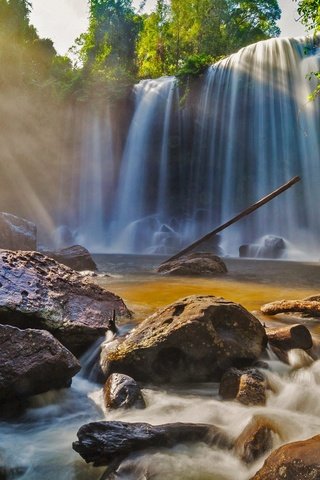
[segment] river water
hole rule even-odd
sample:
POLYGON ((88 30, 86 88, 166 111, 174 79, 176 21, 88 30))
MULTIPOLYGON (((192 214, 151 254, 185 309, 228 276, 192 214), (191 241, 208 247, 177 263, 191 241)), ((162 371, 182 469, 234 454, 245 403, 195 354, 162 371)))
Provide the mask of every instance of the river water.
MULTIPOLYGON (((272 390, 268 391, 267 407, 248 407, 232 402, 221 402, 218 397, 218 384, 187 385, 176 388, 155 388, 149 386, 143 390, 147 404, 146 410, 115 411, 105 411, 102 405, 100 385, 88 380, 88 369, 76 376, 70 389, 34 397, 25 412, 13 420, 0 421, 0 461, 8 467, 12 467, 12 477, 27 480, 98 480, 105 469, 89 467, 72 449, 71 445, 80 426, 91 421, 104 420, 142 421, 157 424, 172 422, 190 422, 211 423, 223 428, 233 437, 237 437, 255 415, 266 417, 276 424, 279 434, 274 437, 274 445, 308 437, 320 433, 320 360, 309 366, 306 357, 294 351, 290 359, 292 366, 286 366, 271 356, 268 361, 270 369, 267 373, 272 390)), ((123 256, 104 256, 96 256, 100 269, 111 273, 112 277, 98 278, 99 283, 122 296, 135 313, 134 322, 139 321, 159 307, 187 295, 199 293, 218 295, 241 303, 250 310, 255 311, 263 303, 284 298, 299 298, 318 293, 320 289, 320 264, 226 259, 229 274, 218 279, 200 278, 168 278, 156 276, 151 270, 163 259, 159 257, 123 256)), ((256 472, 262 463, 263 459, 248 467, 235 457, 233 453, 199 444, 191 446, 180 445, 173 449, 150 453, 130 458, 122 465, 116 478, 131 480, 153 479, 246 480, 256 472)), ((96 345, 83 360, 84 366, 88 365, 98 350, 96 345)), ((317 321, 305 320, 310 326, 317 342, 317 321)), ((263 321, 279 323, 283 320, 274 321, 265 317, 263 321)), ((120 322, 120 328, 127 329, 128 325, 120 322)))

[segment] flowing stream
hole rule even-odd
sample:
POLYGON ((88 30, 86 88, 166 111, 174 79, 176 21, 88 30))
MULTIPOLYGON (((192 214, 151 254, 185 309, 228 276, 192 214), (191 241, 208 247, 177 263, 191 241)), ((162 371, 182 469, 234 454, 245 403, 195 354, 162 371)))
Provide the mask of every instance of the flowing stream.
MULTIPOLYGON (((267 405, 263 407, 247 407, 235 402, 222 402, 218 396, 218 384, 197 384, 158 388, 147 386, 143 391, 147 405, 146 410, 106 411, 103 406, 101 391, 101 386, 94 382, 94 375, 88 381, 94 360, 100 351, 97 343, 82 359, 83 370, 74 379, 71 388, 34 397, 26 411, 13 420, 2 420, 0 424, 0 457, 2 464, 12 469, 12 478, 27 480, 53 479, 60 480, 98 480, 105 469, 89 467, 72 449, 71 445, 80 426, 91 421, 104 420, 142 421, 157 424, 172 422, 197 422, 214 424, 225 429, 235 439, 254 416, 265 416, 276 425, 278 433, 274 438, 275 446, 291 441, 310 437, 320 433, 320 361, 309 364, 310 357, 293 350, 290 358, 291 366, 287 366, 271 356, 267 359, 270 369, 266 373, 273 390, 268 391, 267 405)), ((186 295, 197 293, 221 295, 229 299, 239 301, 251 310, 257 310, 262 303, 283 298, 301 298, 319 291, 320 286, 319 265, 261 261, 228 261, 229 275, 222 279, 196 279, 160 278, 150 272, 150 267, 159 262, 159 257, 117 257, 109 255, 96 258, 101 269, 113 272, 113 277, 98 279, 99 283, 123 295, 129 307, 136 311, 135 322, 143 318, 158 307, 186 295)), ((248 467, 239 460, 232 451, 228 452, 201 444, 193 445, 179 445, 172 449, 155 451, 130 456, 121 466, 116 478, 127 480, 161 479, 224 480, 248 480, 263 463, 262 459, 248 467)), ((318 342, 318 322, 306 320, 318 342)), ((120 329, 129 329, 128 325, 121 323, 120 329)))

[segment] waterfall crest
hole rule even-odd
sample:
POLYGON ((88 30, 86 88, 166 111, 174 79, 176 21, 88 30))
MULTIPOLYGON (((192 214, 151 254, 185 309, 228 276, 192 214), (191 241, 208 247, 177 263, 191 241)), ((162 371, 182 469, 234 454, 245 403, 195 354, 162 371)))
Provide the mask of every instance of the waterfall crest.
MULTIPOLYGON (((88 247, 99 244, 103 251, 126 253, 171 253, 229 218, 279 186, 293 176, 301 175, 303 183, 223 233, 222 246, 227 254, 238 255, 239 246, 247 243, 251 244, 268 235, 284 238, 299 248, 315 255, 317 242, 320 232, 320 218, 316 209, 319 203, 320 113, 319 102, 308 101, 308 97, 314 86, 306 77, 309 72, 320 70, 320 50, 313 39, 300 38, 292 39, 282 38, 260 42, 245 48, 212 66, 187 96, 184 104, 179 97, 179 86, 173 77, 142 81, 135 88, 135 106, 117 174, 112 176, 114 194, 107 214, 102 193, 93 186, 96 180, 105 178, 103 163, 111 162, 105 135, 99 139, 99 127, 93 122, 91 153, 85 154, 91 162, 91 184, 86 175, 87 187, 81 187, 80 232, 88 228, 92 236, 81 235, 88 247), (94 193, 93 197, 85 196, 88 189, 94 193), (100 242, 93 240, 96 234, 100 242)), ((103 189, 110 188, 102 180, 103 189)))

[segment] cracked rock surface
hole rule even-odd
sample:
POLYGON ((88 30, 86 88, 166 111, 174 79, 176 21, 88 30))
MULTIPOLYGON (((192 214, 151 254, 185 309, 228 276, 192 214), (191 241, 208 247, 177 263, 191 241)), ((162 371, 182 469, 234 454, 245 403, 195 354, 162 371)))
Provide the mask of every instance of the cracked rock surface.
POLYGON ((117 316, 130 316, 130 313, 121 298, 92 283, 73 270, 38 252, 32 252, 0 250, 0 324, 7 324, 23 329, 30 328, 50 331, 64 346, 76 354, 80 354, 94 341, 105 334, 114 310, 117 316))

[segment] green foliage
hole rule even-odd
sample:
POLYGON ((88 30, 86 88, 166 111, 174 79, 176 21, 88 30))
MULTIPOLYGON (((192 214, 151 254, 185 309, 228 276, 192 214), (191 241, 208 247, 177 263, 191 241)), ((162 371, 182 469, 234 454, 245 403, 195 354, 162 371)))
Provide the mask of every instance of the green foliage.
POLYGON ((179 81, 184 81, 192 77, 197 77, 204 73, 209 66, 215 61, 210 55, 202 54, 195 54, 188 57, 179 69, 176 75, 179 81))
POLYGON ((310 30, 320 31, 320 0, 293 0, 298 3, 298 14, 299 12, 301 22, 310 30))
POLYGON ((277 0, 248 0, 244 1, 224 0, 158 0, 155 11, 149 15, 145 15, 143 19, 143 27, 139 37, 137 49, 139 77, 154 77, 169 74, 176 74, 185 65, 189 58, 196 56, 219 57, 231 53, 248 44, 279 35, 280 31, 276 23, 281 13, 277 0))
POLYGON ((136 75, 136 42, 141 26, 141 17, 134 12, 131 0, 90 0, 90 19, 88 32, 82 35, 77 41, 80 63, 83 67, 84 84, 83 96, 88 96, 91 91, 98 97, 102 95, 111 98, 116 97, 135 81, 136 75))
MULTIPOLYGON (((298 3, 298 14, 299 12, 301 22, 310 30, 313 30, 315 36, 320 30, 320 0, 299 0, 298 3)), ((318 97, 320 97, 320 72, 311 72, 308 76, 310 81, 314 79, 318 82, 318 84, 310 95, 308 100, 314 100, 318 97)))

